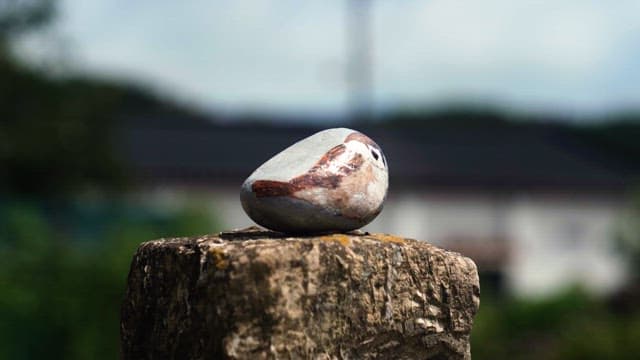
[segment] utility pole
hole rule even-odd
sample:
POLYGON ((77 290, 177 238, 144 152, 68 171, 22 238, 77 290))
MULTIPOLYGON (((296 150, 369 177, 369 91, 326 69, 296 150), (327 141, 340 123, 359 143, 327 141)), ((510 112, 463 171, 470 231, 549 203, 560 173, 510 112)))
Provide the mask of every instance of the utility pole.
POLYGON ((370 122, 373 115, 373 90, 372 57, 371 12, 371 0, 347 0, 347 32, 346 36, 347 54, 347 75, 348 97, 348 109, 351 122, 370 122))

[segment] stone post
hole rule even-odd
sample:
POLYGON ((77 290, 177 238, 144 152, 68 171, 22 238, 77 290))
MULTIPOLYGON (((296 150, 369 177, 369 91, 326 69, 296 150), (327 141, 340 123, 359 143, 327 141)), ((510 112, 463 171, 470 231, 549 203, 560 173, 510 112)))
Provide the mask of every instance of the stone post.
POLYGON ((387 235, 358 232, 317 236, 294 237, 252 228, 243 230, 193 238, 164 239, 142 243, 133 258, 121 316, 121 353, 125 359, 470 359, 469 338, 474 316, 479 306, 479 282, 476 266, 470 259, 438 248, 425 242, 387 235))

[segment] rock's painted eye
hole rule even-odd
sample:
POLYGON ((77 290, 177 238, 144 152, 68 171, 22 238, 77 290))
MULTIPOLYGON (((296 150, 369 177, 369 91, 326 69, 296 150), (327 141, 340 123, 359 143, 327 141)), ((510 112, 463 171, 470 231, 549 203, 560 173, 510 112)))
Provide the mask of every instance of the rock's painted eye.
POLYGON ((379 158, 379 154, 375 150, 371 149, 371 153, 372 155, 375 159, 376 160, 380 159, 379 158))

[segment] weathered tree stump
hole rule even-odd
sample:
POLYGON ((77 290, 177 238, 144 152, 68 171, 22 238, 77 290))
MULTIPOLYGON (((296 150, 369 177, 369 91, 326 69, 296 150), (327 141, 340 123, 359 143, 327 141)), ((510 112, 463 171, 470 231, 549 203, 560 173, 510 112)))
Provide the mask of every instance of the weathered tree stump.
POLYGON ((425 242, 379 234, 357 233, 302 237, 292 237, 253 228, 245 230, 193 238, 164 239, 143 243, 135 254, 131 267, 121 320, 122 354, 124 359, 362 359, 470 359, 469 337, 474 316, 479 306, 479 282, 475 264, 468 258, 438 248, 425 242))

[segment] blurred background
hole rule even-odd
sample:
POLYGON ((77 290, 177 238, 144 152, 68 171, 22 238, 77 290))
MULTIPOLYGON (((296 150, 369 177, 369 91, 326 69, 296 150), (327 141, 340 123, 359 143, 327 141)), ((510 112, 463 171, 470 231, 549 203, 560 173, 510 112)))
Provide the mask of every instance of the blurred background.
POLYGON ((370 135, 385 150, 390 166, 390 189, 384 212, 365 229, 422 239, 474 258, 481 272, 482 302, 471 339, 474 359, 632 359, 640 352, 640 141, 640 1, 489 1, 271 0, 234 1, 0 0, 0 359, 112 359, 118 357, 119 312, 131 257, 140 242, 163 237, 196 235, 252 225, 238 204, 239 185, 257 166, 293 142, 328 127, 349 126, 370 135))

